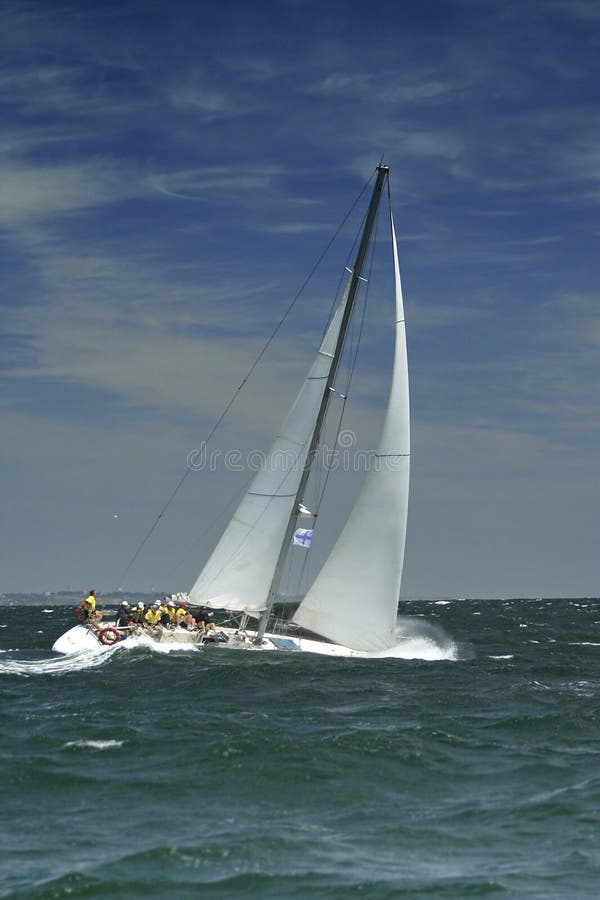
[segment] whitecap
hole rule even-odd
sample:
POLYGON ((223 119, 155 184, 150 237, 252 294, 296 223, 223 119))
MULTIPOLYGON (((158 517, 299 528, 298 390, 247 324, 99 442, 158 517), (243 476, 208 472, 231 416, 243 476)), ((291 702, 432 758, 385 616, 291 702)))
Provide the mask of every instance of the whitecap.
POLYGON ((513 659, 515 655, 511 654, 508 654, 504 655, 490 655, 489 658, 494 660, 498 660, 513 659))
POLYGON ((100 666, 112 655, 112 649, 93 651, 87 650, 67 655, 39 660, 4 660, 0 662, 0 674, 10 674, 28 677, 39 675, 47 675, 62 674, 100 666))
POLYGON ((114 740, 109 739, 105 740, 79 740, 66 742, 64 746, 66 748, 88 748, 102 750, 113 749, 121 747, 125 742, 122 740, 114 740))
POLYGON ((396 633, 397 644, 387 650, 372 654, 373 658, 389 657, 407 659, 419 659, 427 661, 449 660, 454 661, 460 658, 457 646, 453 639, 439 625, 414 617, 399 616, 397 620, 396 633))
POLYGON ((436 642, 426 638, 413 638, 402 641, 388 650, 372 654, 376 658, 387 657, 405 659, 407 660, 418 659, 426 661, 432 661, 449 660, 454 661, 458 659, 456 647, 452 642, 452 647, 440 647, 436 642))
POLYGON ((53 613, 54 611, 55 610, 51 609, 47 608, 49 609, 42 609, 42 612, 45 613, 53 613))
POLYGON ((164 654, 175 652, 198 652, 199 645, 191 643, 179 643, 159 642, 147 635, 142 634, 129 637, 119 643, 116 647, 120 650, 139 648, 147 648, 157 653, 164 654))

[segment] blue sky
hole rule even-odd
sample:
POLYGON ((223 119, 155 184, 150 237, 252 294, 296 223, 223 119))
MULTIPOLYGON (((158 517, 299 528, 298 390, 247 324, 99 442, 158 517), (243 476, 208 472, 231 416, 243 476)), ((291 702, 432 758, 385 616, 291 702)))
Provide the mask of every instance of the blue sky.
MULTIPOLYGON (((201 443, 382 154, 391 168, 408 329, 413 437, 412 483, 403 595, 410 596, 598 595, 599 417, 600 6, 593 0, 465 1, 369 4, 288 0, 266 3, 65 2, 6 2, 0 8, 0 177, 2 518, 0 592, 112 587, 181 476, 188 451, 201 443)), ((127 578, 129 589, 188 589, 210 548, 212 537, 203 533, 235 488, 225 471, 193 473, 127 578)), ((228 446, 263 447, 298 387, 323 324, 318 306, 308 305, 289 322, 229 420, 228 446)), ((357 433, 372 434, 380 420, 379 394, 386 380, 376 339, 365 351, 366 374, 353 404, 357 433)), ((332 488, 333 515, 343 520, 352 488, 332 488)))

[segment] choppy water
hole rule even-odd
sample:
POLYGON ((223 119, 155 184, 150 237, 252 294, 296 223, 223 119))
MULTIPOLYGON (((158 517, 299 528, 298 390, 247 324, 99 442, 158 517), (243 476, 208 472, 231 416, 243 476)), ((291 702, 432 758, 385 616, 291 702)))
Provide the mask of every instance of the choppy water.
POLYGON ((118 647, 103 654, 60 659, 49 651, 52 641, 72 623, 70 610, 42 611, 41 607, 0 608, 0 694, 2 705, 0 752, 0 896, 18 898, 89 897, 146 898, 228 897, 285 898, 507 897, 560 898, 597 897, 600 866, 600 600, 511 601, 466 601, 408 603, 400 622, 405 654, 425 659, 337 660, 301 654, 253 654, 213 648, 167 653, 118 647))

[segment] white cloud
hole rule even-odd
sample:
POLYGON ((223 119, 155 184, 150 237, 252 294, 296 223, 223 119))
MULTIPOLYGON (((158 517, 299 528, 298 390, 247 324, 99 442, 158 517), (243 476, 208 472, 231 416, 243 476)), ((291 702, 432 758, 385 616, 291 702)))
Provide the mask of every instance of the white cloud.
MULTIPOLYGON (((262 191, 271 187, 273 179, 278 172, 271 167, 244 167, 239 171, 233 171, 227 166, 211 165, 185 170, 180 170, 150 175, 150 182, 157 190, 168 195, 188 199, 201 199, 209 193, 218 191, 221 196, 235 202, 240 202, 239 192, 262 191)), ((246 197, 246 202, 250 202, 246 197)))
POLYGON ((354 67, 349 69, 328 74, 320 80, 309 84, 306 89, 309 94, 328 96, 339 96, 349 99, 367 100, 375 94, 379 102, 394 104, 409 104, 444 96, 452 90, 451 86, 428 72, 413 71, 402 69, 384 71, 357 71, 354 67))
POLYGON ((2 184, 2 203, 0 207, 0 223, 8 227, 15 227, 28 220, 48 218, 60 213, 65 213, 113 203, 118 200, 149 193, 148 183, 130 166, 118 165, 109 160, 99 158, 79 163, 44 164, 0 162, 0 180, 2 184))

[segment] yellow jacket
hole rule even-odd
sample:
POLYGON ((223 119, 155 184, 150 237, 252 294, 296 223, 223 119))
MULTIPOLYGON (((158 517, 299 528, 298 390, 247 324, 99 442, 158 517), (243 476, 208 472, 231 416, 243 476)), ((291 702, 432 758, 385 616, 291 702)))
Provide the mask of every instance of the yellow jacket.
POLYGON ((161 620, 161 613, 159 609, 150 608, 146 613, 144 618, 147 623, 152 625, 159 624, 161 620))

